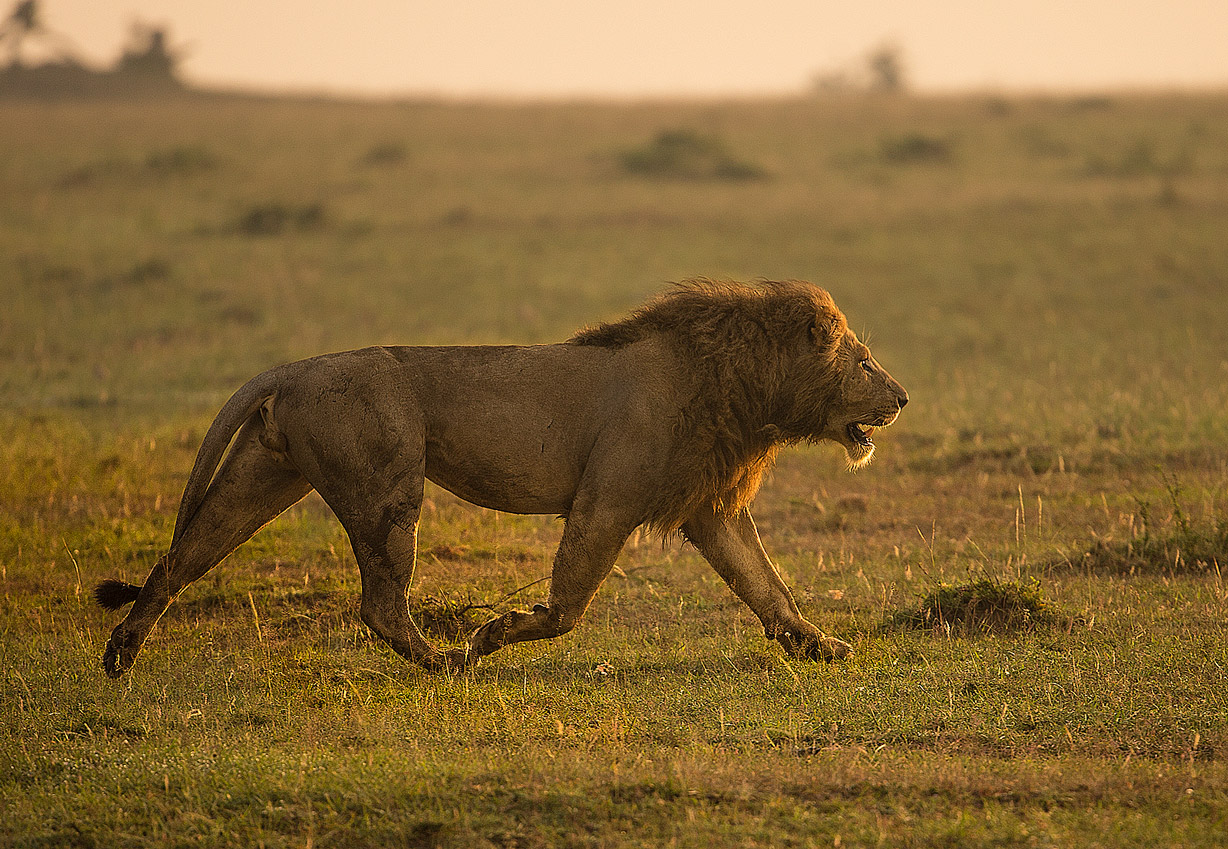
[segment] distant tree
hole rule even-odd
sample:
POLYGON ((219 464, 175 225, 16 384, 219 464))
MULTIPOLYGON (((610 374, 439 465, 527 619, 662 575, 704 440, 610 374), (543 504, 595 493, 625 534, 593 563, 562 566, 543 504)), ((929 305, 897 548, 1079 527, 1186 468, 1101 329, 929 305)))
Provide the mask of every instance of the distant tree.
POLYGON ((133 25, 130 34, 129 44, 124 50, 116 66, 116 71, 153 78, 162 78, 173 81, 177 76, 177 66, 181 56, 169 48, 165 29, 138 23, 133 25))
POLYGON ((116 90, 138 93, 172 92, 183 90, 185 86, 179 75, 179 65, 184 51, 172 47, 165 28, 136 22, 131 28, 128 42, 114 66, 111 75, 116 90))
POLYGON ((870 89, 883 92, 900 92, 906 87, 906 78, 901 50, 897 45, 886 44, 871 52, 866 60, 870 76, 870 89))
POLYGON ((22 0, 15 5, 12 11, 0 24, 0 44, 7 44, 8 60, 7 64, 14 67, 22 64, 22 46, 33 38, 47 46, 62 57, 71 57, 74 46, 68 38, 52 31, 43 25, 38 0, 22 0))
POLYGON ((894 44, 884 44, 852 63, 816 74, 810 82, 815 93, 836 95, 843 94, 873 92, 896 93, 908 88, 902 49, 894 44))
POLYGON ((40 28, 37 0, 21 0, 15 7, 8 20, 28 32, 40 28))

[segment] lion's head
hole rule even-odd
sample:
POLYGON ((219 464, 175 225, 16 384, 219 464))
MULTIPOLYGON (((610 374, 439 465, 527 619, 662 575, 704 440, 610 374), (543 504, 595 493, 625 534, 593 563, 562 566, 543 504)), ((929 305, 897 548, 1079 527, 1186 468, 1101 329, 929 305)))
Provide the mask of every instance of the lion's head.
POLYGON ((891 424, 908 399, 907 393, 872 357, 825 289, 801 281, 765 282, 755 285, 697 280, 684 282, 623 320, 582 331, 571 340, 574 344, 622 347, 654 335, 669 338, 684 379, 694 387, 691 405, 680 411, 673 457, 676 485, 661 493, 645 521, 664 532, 675 530, 701 507, 728 515, 747 505, 756 494, 763 474, 770 468, 781 445, 805 441, 835 440, 845 448, 851 469, 866 465, 874 454, 873 429, 891 424))
POLYGON ((839 391, 828 408, 824 427, 811 438, 836 441, 844 447, 851 469, 861 468, 872 459, 875 449, 872 437, 875 429, 892 424, 908 401, 907 392, 875 359, 869 350, 849 329, 840 341, 838 357, 839 391))

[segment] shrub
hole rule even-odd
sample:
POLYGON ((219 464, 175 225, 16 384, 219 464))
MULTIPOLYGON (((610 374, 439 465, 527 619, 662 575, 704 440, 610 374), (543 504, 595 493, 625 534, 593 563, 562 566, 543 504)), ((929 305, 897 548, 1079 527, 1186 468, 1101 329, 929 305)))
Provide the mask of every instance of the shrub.
POLYGON ((399 165, 408 160, 408 150, 405 144, 401 142, 383 142, 373 146, 357 160, 357 164, 361 167, 383 167, 399 165))
POLYGON ((274 202, 254 205, 244 212, 237 221, 235 227, 237 231, 246 235, 255 236, 277 235, 289 231, 306 231, 318 229, 325 223, 325 213, 322 204, 292 205, 274 202))
POLYGON ((723 141, 716 137, 696 133, 689 130, 667 130, 659 133, 650 144, 624 151, 620 155, 620 163, 623 171, 629 174, 648 177, 701 180, 728 180, 732 181, 764 179, 768 173, 759 166, 734 156, 723 141))
POLYGON ((112 156, 81 165, 66 172, 55 182, 58 188, 77 188, 104 180, 126 180, 138 182, 145 182, 180 176, 188 176, 207 172, 217 167, 218 160, 209 150, 198 146, 182 146, 152 151, 146 154, 143 160, 135 161, 126 157, 112 156))
POLYGON ((952 146, 950 141, 944 138, 914 132, 898 136, 889 136, 880 140, 880 156, 884 161, 895 164, 922 163, 938 163, 951 161, 952 155, 952 146))
POLYGON ((1137 139, 1122 150, 1108 153, 1094 152, 1086 156, 1083 169, 1085 176, 1126 178, 1150 176, 1175 176, 1188 173, 1193 166, 1193 157, 1189 150, 1182 150, 1167 156, 1162 155, 1153 141, 1146 139, 1137 139))
POLYGON ((145 159, 144 166, 146 171, 157 176, 185 175, 206 172, 216 167, 217 159, 209 150, 198 146, 181 146, 150 152, 145 159))

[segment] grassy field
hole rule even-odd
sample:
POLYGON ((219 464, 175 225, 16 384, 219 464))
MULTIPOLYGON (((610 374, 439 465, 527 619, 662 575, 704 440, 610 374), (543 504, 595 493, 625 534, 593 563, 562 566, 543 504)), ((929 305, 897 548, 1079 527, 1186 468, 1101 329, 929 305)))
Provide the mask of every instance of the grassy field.
MULTIPOLYGON (((1058 99, 857 99, 617 105, 354 104, 207 99, 135 104, 0 104, 0 835, 0 845, 500 846, 1223 846, 1228 839, 1228 211, 1228 96, 1058 99), (788 451, 754 506, 764 541, 813 622, 856 645, 852 661, 818 666, 785 659, 699 556, 675 543, 634 537, 580 628, 557 641, 506 649, 464 675, 427 675, 397 658, 358 621, 358 575, 341 528, 314 495, 288 511, 172 605, 128 678, 113 684, 100 671, 101 646, 118 618, 91 605, 92 584, 111 575, 139 582, 168 543, 180 492, 210 417, 244 379, 280 361, 366 344, 545 342, 618 315, 677 278, 805 278, 826 286, 913 399, 868 470, 850 476, 834 446, 788 451), (1046 606, 1023 625, 991 629, 924 606, 975 586, 1027 592, 1046 606)), ((484 512, 432 487, 424 513, 414 607, 443 640, 495 612, 537 601, 558 535, 557 520, 484 512)))

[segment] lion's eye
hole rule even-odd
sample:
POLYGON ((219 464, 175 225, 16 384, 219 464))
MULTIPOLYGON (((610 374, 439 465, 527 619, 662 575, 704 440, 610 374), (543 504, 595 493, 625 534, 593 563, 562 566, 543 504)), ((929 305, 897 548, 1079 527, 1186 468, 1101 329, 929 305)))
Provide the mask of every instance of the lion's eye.
POLYGON ((873 368, 869 359, 865 359, 860 361, 860 365, 863 370, 868 374, 873 374, 873 368))

